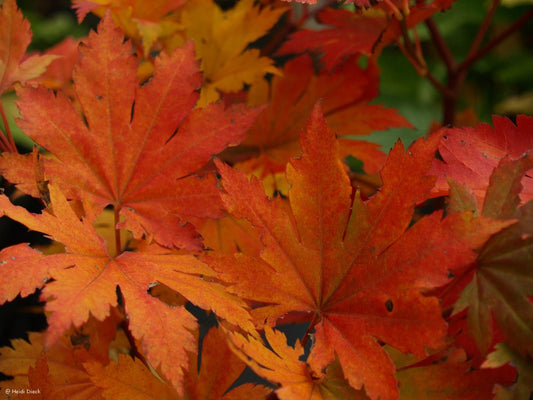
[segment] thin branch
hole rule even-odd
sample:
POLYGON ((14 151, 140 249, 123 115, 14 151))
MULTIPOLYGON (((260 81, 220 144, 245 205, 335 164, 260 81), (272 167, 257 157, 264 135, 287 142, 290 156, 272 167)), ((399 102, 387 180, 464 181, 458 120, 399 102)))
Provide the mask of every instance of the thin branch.
POLYGON ((419 60, 417 59, 415 50, 409 36, 408 31, 407 25, 404 17, 403 19, 399 20, 402 36, 404 44, 406 50, 417 63, 418 65, 419 60))
POLYGON ((505 30, 494 38, 480 50, 465 59, 465 60, 460 66, 461 69, 467 70, 476 62, 494 49, 498 45, 509 36, 524 25, 527 21, 533 17, 533 7, 532 7, 524 14, 510 26, 505 30))
POLYGON ((445 64, 448 71, 454 70, 456 67, 456 62, 450 49, 441 34, 432 17, 424 21, 430 33, 433 42, 438 53, 445 64))
POLYGON ((5 113, 2 102, 0 100, 0 112, 5 129, 5 136, 0 134, 0 139, 2 143, 0 145, 4 151, 8 151, 14 153, 18 153, 18 151, 10 129, 5 113))
POLYGON ((120 207, 114 207, 114 223, 115 241, 115 245, 116 255, 118 255, 121 253, 122 249, 120 233, 120 229, 117 228, 117 224, 119 223, 120 215, 119 216, 120 211, 120 207))
MULTIPOLYGON (((488 12, 483 21, 473 41, 465 59, 466 60, 470 59, 477 53, 494 17, 496 11, 502 0, 494 0, 491 7, 488 12)), ((460 69, 464 68, 462 63, 460 69)))
POLYGON ((434 87, 445 97, 453 97, 455 96, 455 92, 449 87, 438 81, 436 77, 428 71, 425 76, 434 87))
POLYGON ((446 86, 436 79, 436 77, 423 66, 421 67, 415 55, 410 54, 406 48, 400 43, 402 42, 397 41, 397 45, 402 52, 415 69, 419 75, 428 79, 431 84, 440 92, 446 97, 453 97, 454 93, 446 86))
POLYGON ((5 151, 9 152, 9 143, 5 135, 4 134, 0 134, 0 149, 3 153, 5 151))

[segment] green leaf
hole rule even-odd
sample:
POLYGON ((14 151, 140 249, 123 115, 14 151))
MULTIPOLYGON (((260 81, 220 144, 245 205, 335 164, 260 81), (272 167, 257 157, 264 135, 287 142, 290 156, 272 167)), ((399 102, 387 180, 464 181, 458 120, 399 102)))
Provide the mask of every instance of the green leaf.
POLYGON ((533 304, 530 299, 533 295, 533 201, 520 208, 517 214, 519 221, 498 233, 490 239, 482 250, 477 262, 477 271, 471 282, 464 290, 455 306, 456 312, 468 307, 468 328, 483 355, 487 352, 493 336, 492 327, 492 315, 511 347, 523 356, 533 355, 533 304))

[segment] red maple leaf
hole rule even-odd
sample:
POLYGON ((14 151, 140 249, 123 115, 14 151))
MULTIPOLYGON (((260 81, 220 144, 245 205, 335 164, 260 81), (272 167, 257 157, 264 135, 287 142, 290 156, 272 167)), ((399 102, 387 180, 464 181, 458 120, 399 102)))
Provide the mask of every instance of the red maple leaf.
MULTIPOLYGON (((511 160, 520 158, 526 152, 533 148, 533 117, 518 115, 515 124, 507 118, 498 116, 493 117, 493 127, 485 123, 480 123, 476 127, 454 128, 446 129, 442 140, 439 146, 439 151, 442 161, 436 159, 431 169, 431 173, 439 176, 434 191, 436 195, 447 194, 449 189, 446 179, 450 178, 459 183, 468 186, 475 196, 477 209, 482 210, 484 206, 484 202, 492 173, 503 158, 507 157, 511 160)), ((520 195, 522 204, 533 198, 533 180, 527 175, 521 180, 524 187, 520 195)))
MULTIPOLYGON (((136 75, 137 63, 130 44, 114 26, 111 18, 108 14, 100 24, 98 33, 91 33, 87 41, 80 47, 81 58, 74 72, 74 90, 83 111, 83 118, 63 94, 40 88, 24 88, 17 91, 22 119, 18 121, 21 129, 36 142, 52 153, 56 157, 45 161, 45 176, 56 184, 70 197, 87 199, 101 208, 111 204, 117 215, 125 217, 123 225, 137 237, 152 236, 162 245, 197 249, 201 247, 200 239, 193 226, 187 223, 188 216, 203 217, 221 217, 221 206, 214 176, 209 174, 201 178, 193 174, 210 160, 211 155, 219 152, 229 145, 238 143, 260 110, 250 110, 236 105, 226 109, 220 104, 211 104, 204 108, 194 108, 202 80, 195 59, 193 46, 190 42, 169 56, 162 53, 157 59, 155 76, 145 85, 139 86, 136 75)), ((5 155, 1 160, 0 168, 7 179, 22 184, 20 188, 35 196, 39 193, 36 186, 29 157, 5 155)))
MULTIPOLYGON (((382 9, 382 13, 377 12, 373 15, 361 15, 345 9, 335 9, 327 8, 318 13, 317 18, 320 23, 324 25, 324 29, 316 30, 307 29, 296 32, 289 39, 278 51, 279 54, 310 52, 321 55, 321 60, 327 69, 331 70, 352 56, 368 55, 367 56, 379 54, 383 48, 397 40, 402 34, 402 27, 412 28, 431 17, 435 13, 450 8, 454 0, 436 0, 428 4, 420 2, 410 6, 406 0, 383 0, 375 3, 374 7, 382 9), (392 14, 396 18, 391 18, 392 14)), ((351 0, 357 6, 367 8, 372 4, 367 0, 351 0)))
MULTIPOLYGON (((453 272, 459 277, 442 291, 447 294, 442 299, 446 307, 454 305, 456 315, 465 308, 467 317, 464 332, 470 335, 459 339, 478 363, 495 343, 506 340, 523 355, 531 354, 533 350, 529 339, 533 333, 533 307, 529 299, 533 296, 531 285, 533 274, 529 256, 533 243, 531 239, 532 203, 528 202, 519 207, 525 198, 531 197, 531 179, 527 173, 533 168, 533 160, 530 153, 522 153, 530 147, 531 136, 526 128, 533 119, 521 116, 516 126, 504 118, 494 118, 495 130, 485 123, 473 128, 448 130, 440 148, 444 162, 437 160, 433 167, 433 171, 441 171, 447 175, 447 184, 450 188, 449 211, 471 210, 484 216, 507 222, 509 226, 491 237, 479 252, 479 256, 474 263, 465 265, 453 272), (469 345, 473 338, 475 346, 469 345)), ((452 331, 460 331, 464 322, 456 316, 451 321, 452 331)))
POLYGON ((283 77, 274 77, 270 87, 261 92, 255 90, 250 96, 250 101, 254 104, 262 104, 268 102, 269 106, 260 114, 250 129, 246 138, 236 150, 240 153, 247 152, 257 155, 239 165, 242 169, 250 172, 261 168, 263 177, 271 173, 282 172, 290 158, 299 155, 299 137, 308 117, 316 102, 321 99, 324 115, 331 127, 340 138, 339 154, 341 158, 352 155, 363 161, 365 172, 375 174, 380 170, 385 159, 385 155, 376 144, 360 140, 347 139, 346 136, 351 135, 362 137, 376 131, 383 130, 393 127, 410 126, 409 122, 395 111, 376 104, 369 104, 378 94, 378 66, 371 61, 366 69, 360 68, 354 58, 331 73, 323 71, 316 75, 311 57, 304 55, 287 62, 283 71, 283 77))
POLYGON ((414 206, 429 196, 434 179, 426 175, 440 139, 438 135, 414 143, 406 153, 400 142, 392 150, 381 173, 384 184, 380 191, 365 202, 352 189, 347 174, 337 156, 338 149, 334 134, 327 126, 317 105, 301 138, 302 157, 291 161, 287 168, 287 177, 291 186, 288 205, 281 198, 267 199, 261 182, 255 179, 250 182, 243 173, 218 163, 225 193, 223 199, 230 213, 238 218, 246 218, 256 227, 264 245, 260 258, 237 254, 233 256, 213 255, 206 260, 232 283, 231 290, 240 296, 262 303, 252 312, 259 326, 266 320, 271 325, 287 313, 302 312, 315 330, 315 344, 310 354, 316 364, 325 367, 337 357, 347 380, 356 390, 363 386, 371 399, 397 399, 398 391, 394 366, 378 341, 387 343, 403 351, 424 355, 427 348, 443 346, 446 329, 437 298, 423 296, 424 291, 448 282, 448 270, 457 264, 475 260, 474 248, 480 246, 492 232, 500 230, 506 224, 473 217, 471 212, 455 213, 443 218, 441 211, 424 217, 410 227, 414 206))
POLYGON ((365 16, 342 9, 335 9, 327 8, 319 13, 317 18, 320 23, 329 27, 321 30, 302 30, 291 35, 288 41, 277 51, 280 55, 310 51, 322 53, 322 61, 326 69, 331 70, 352 55, 369 55, 373 54, 375 46, 388 24, 386 16, 365 16))

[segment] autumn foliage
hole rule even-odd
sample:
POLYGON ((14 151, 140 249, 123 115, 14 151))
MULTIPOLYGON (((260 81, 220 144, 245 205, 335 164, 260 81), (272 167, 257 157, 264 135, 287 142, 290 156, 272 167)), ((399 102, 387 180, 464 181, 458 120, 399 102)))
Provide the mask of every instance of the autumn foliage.
MULTIPOLYGON (((0 349, 1 391, 4 398, 79 399, 271 399, 296 400, 345 399, 528 400, 533 387, 533 116, 493 117, 492 125, 458 126, 457 98, 425 69, 415 26, 431 22, 432 15, 453 8, 454 0, 352 0, 353 11, 326 0, 315 9, 289 2, 241 0, 224 9, 212 0, 117 0, 71 1, 80 22, 91 12, 101 18, 97 29, 79 42, 69 41, 45 54, 27 54, 32 30, 13 0, 4 0, 0 14, 0 94, 15 89, 20 116, 16 125, 37 144, 32 152, 20 154, 5 122, 0 170, 11 195, 0 194, 0 214, 50 239, 45 247, 19 243, 0 251, 0 304, 39 292, 48 326, 0 349), (437 127, 406 148, 399 140, 387 154, 364 137, 372 132, 412 125, 395 110, 375 103, 381 74, 377 62, 384 47, 398 45, 419 73, 442 90, 446 127, 437 127), (42 212, 34 213, 13 203, 22 194, 41 200, 42 212), (363 164, 357 171, 344 163, 348 156, 363 164), (326 29, 305 28, 315 17, 326 29)), ((479 55, 474 45, 471 57, 447 72, 457 79, 479 55)))

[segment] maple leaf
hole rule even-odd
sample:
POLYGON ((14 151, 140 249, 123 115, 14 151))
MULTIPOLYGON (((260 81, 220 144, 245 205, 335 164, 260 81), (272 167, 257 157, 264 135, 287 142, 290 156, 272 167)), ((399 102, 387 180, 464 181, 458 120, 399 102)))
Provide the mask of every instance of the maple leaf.
POLYGON ((400 395, 402 400, 412 400, 430 398, 436 400, 473 400, 493 398, 494 384, 509 384, 513 382, 516 374, 512 367, 501 369, 473 369, 463 349, 450 348, 444 359, 427 365, 404 368, 396 374, 400 384, 400 395))
POLYGON ((188 0, 158 0, 154 1, 149 4, 140 0, 73 0, 73 7, 76 11, 78 22, 82 22, 85 17, 90 11, 103 18, 106 9, 120 10, 131 19, 156 21, 177 8, 184 4, 188 0))
POLYGON ((533 248, 533 202, 529 202, 518 210, 514 216, 519 219, 516 223, 506 228, 491 238, 482 249, 476 262, 473 266, 475 274, 468 286, 464 289, 455 305, 454 313, 456 313, 468 307, 468 331, 475 339, 481 353, 486 354, 493 339, 492 318, 494 318, 511 347, 523 356, 533 354, 533 345, 530 340, 533 335, 533 305, 530 299, 533 295, 533 270, 530 260, 530 255, 533 248))
POLYGON ((82 363, 91 362, 107 363, 111 340, 115 338, 117 317, 113 315, 103 321, 98 321, 92 318, 79 330, 72 329, 64 334, 51 346, 45 347, 45 334, 33 332, 28 333, 29 342, 22 339, 16 339, 11 342, 11 347, 0 348, 0 371, 4 374, 15 378, 10 381, 3 382, 6 386, 12 389, 16 388, 24 390, 28 388, 39 389, 42 393, 43 398, 64 399, 103 399, 100 389, 91 384, 90 377, 82 363))
POLYGON ((209 249, 220 252, 231 254, 240 251, 250 255, 258 255, 262 249, 262 245, 259 239, 255 234, 253 228, 246 220, 237 220, 228 215, 222 218, 216 219, 205 219, 197 224, 198 229, 204 240, 204 245, 209 249))
POLYGON ((219 95, 218 91, 227 92, 236 92, 242 89, 244 84, 253 85, 262 79, 266 73, 279 74, 278 69, 273 66, 272 60, 267 57, 261 57, 259 49, 247 49, 248 45, 263 36, 277 21, 286 10, 286 8, 256 7, 253 0, 241 0, 231 9, 224 11, 212 0, 189 1, 181 13, 181 22, 184 26, 184 34, 186 38, 194 41, 197 51, 197 55, 201 60, 201 69, 203 73, 204 83, 199 104, 204 105, 217 100, 219 95))
MULTIPOLYGON (((409 122, 394 110, 385 108, 380 105, 368 104, 378 93, 378 66, 371 62, 365 70, 351 60, 331 73, 323 71, 316 75, 311 57, 304 55, 287 62, 283 71, 283 77, 274 77, 269 87, 250 91, 250 104, 262 104, 268 102, 268 106, 258 117, 248 132, 247 138, 236 149, 230 149, 222 156, 231 159, 233 153, 242 158, 242 153, 254 155, 249 159, 235 164, 239 168, 264 178, 271 174, 278 174, 284 172, 286 163, 299 154, 299 137, 308 117, 316 102, 320 99, 327 122, 340 138, 339 158, 351 155, 363 161, 365 173, 376 174, 381 168, 386 156, 375 143, 344 138, 349 135, 361 136, 392 127, 410 126, 409 122)), ((276 177, 275 183, 279 190, 281 178, 276 177)))
POLYGON ((97 362, 86 362, 84 366, 95 386, 101 388, 103 398, 116 400, 127 399, 150 400, 161 399, 170 400, 179 398, 171 386, 156 377, 140 360, 131 358, 130 355, 118 354, 118 362, 111 362, 105 366, 97 362))
MULTIPOLYGON (((51 345, 72 325, 78 327, 88 319, 90 314, 101 321, 110 313, 110 307, 117 307, 117 285, 122 296, 132 335, 141 341, 148 361, 156 368, 160 366, 163 373, 180 392, 184 369, 188 364, 188 352, 195 352, 195 338, 191 332, 197 326, 195 318, 182 307, 172 308, 148 294, 148 289, 156 282, 162 283, 204 309, 211 309, 231 323, 251 332, 253 328, 243 303, 229 294, 222 285, 216 282, 217 276, 212 270, 191 255, 172 254, 163 249, 150 247, 142 251, 121 253, 116 256, 109 255, 104 241, 95 231, 92 224, 97 216, 95 210, 86 202, 86 218, 80 219, 74 212, 61 192, 50 184, 50 204, 56 216, 46 211, 42 214, 32 214, 20 207, 12 205, 4 195, 0 196, 1 208, 4 214, 33 230, 45 233, 51 238, 64 244, 67 253, 52 254, 44 258, 46 264, 51 265, 47 272, 53 280, 46 283, 41 296, 48 300, 44 309, 49 312, 46 344, 51 345)), ((20 269, 18 281, 1 281, 2 287, 25 287, 23 273, 31 274, 35 265, 26 260, 35 256, 34 251, 28 250, 30 256, 11 259, 2 265, 2 269, 20 269)))
POLYGON ((272 390, 262 385, 253 386, 251 385, 243 385, 230 389, 243 372, 246 365, 231 349, 228 345, 225 330, 219 327, 211 328, 203 340, 202 345, 202 352, 200 357, 191 359, 191 364, 189 369, 190 373, 185 382, 186 391, 190 399, 198 399, 215 400, 222 399, 226 400, 247 399, 256 399, 265 398, 272 390))
POLYGON ((319 50, 324 53, 321 60, 324 64, 326 69, 331 70, 349 57, 355 54, 371 56, 374 52, 374 47, 388 24, 386 16, 365 16, 342 9, 332 9, 328 8, 317 14, 317 19, 321 24, 335 27, 318 30, 301 30, 291 35, 288 41, 281 46, 277 53, 281 55, 304 52, 310 49, 319 50))
POLYGON ((198 357, 192 356, 189 361, 189 373, 185 378, 183 396, 179 396, 170 386, 157 377, 143 364, 138 360, 119 353, 118 362, 111 362, 106 365, 96 361, 90 361, 83 364, 95 386, 102 389, 104 398, 116 400, 143 399, 177 399, 233 400, 249 398, 257 399, 265 397, 271 390, 263 386, 244 385, 239 389, 228 390, 241 374, 246 366, 230 349, 227 344, 225 334, 222 329, 212 328, 205 337, 202 344, 201 367, 198 363, 198 357), (249 397, 235 397, 245 395, 249 397))
MULTIPOLYGON (((0 282, 2 289, 0 293, 0 304, 13 300, 19 294, 23 297, 27 296, 43 286, 49 277, 49 270, 55 265, 52 261, 48 259, 40 252, 31 248, 26 244, 19 244, 3 249, 0 253, 0 269, 1 273, 0 282), (12 268, 11 264, 16 261, 20 268, 12 268)), ((6 198, 2 197, 0 200, 0 215, 3 215, 2 207, 6 198)))
MULTIPOLYGON (((249 110, 236 105, 226 109, 220 104, 193 109, 198 98, 197 88, 202 81, 194 57, 193 44, 189 43, 169 56, 162 54, 156 61, 156 75, 145 85, 139 87, 136 78, 136 59, 131 53, 131 44, 124 41, 121 33, 115 29, 109 15, 99 24, 99 33, 91 33, 87 41, 81 48, 81 58, 74 72, 74 91, 80 103, 87 126, 65 95, 40 88, 24 88, 17 91, 22 119, 18 122, 22 130, 37 143, 51 152, 57 158, 45 160, 45 177, 51 178, 71 197, 85 198, 101 207, 113 205, 116 213, 125 217, 123 224, 137 238, 147 234, 162 245, 201 249, 200 238, 192 225, 187 223, 187 216, 206 217, 222 216, 218 191, 214 176, 210 174, 201 178, 193 174, 210 160, 211 155, 239 142, 261 109, 249 110)), ((28 158, 14 156, 2 158, 0 165, 5 177, 13 182, 20 183, 33 195, 38 195, 31 175, 16 176, 32 161, 28 158)))
POLYGON ((26 50, 31 41, 32 35, 29 22, 23 16, 21 12, 17 8, 15 0, 5 0, 1 6, 0 15, 0 94, 10 87, 16 82, 23 82, 37 77, 44 73, 48 65, 57 57, 50 55, 44 56, 34 55, 29 57, 25 57, 26 50))
POLYGON ((391 152, 381 174, 384 184, 379 192, 364 203, 352 190, 348 176, 337 156, 338 146, 317 105, 301 138, 302 157, 291 161, 287 168, 287 178, 291 186, 288 205, 278 198, 269 201, 260 182, 217 162, 225 192, 223 199, 229 212, 237 218, 246 218, 255 226, 264 244, 260 259, 239 254, 232 256, 212 255, 205 259, 229 281, 234 282, 230 289, 241 297, 264 303, 251 311, 259 325, 265 320, 272 326, 280 316, 293 312, 304 313, 315 328, 315 344, 311 354, 319 365, 326 366, 337 356, 345 376, 353 388, 364 386, 370 398, 395 399, 398 395, 393 365, 376 340, 384 342, 403 351, 423 355, 428 347, 442 346, 446 330, 437 299, 423 296, 421 292, 447 283, 449 268, 476 259, 472 249, 482 245, 491 233, 499 230, 507 224, 473 217, 471 212, 456 213, 443 218, 440 212, 422 218, 410 228, 414 206, 428 197, 435 179, 426 176, 439 140, 438 135, 417 142, 405 153, 400 142, 391 152))
MULTIPOLYGON (((435 160, 431 170, 432 174, 439 175, 435 188, 435 195, 443 195, 448 193, 448 185, 445 178, 450 178, 459 183, 467 186, 471 189, 477 200, 477 208, 481 211, 492 173, 502 158, 507 156, 511 159, 517 159, 533 147, 533 117, 518 115, 515 124, 507 118, 493 115, 493 127, 485 123, 480 123, 474 128, 467 127, 446 129, 443 139, 438 149, 443 161, 435 160)), ((527 174, 522 181, 524 188, 520 196, 522 204, 533 198, 533 182, 527 174)))
POLYGON ((54 60, 48 67, 45 73, 39 77, 38 81, 47 87, 56 90, 69 91, 72 79, 72 75, 74 67, 78 58, 78 47, 79 41, 70 36, 46 50, 45 54, 59 56, 59 58, 54 60))
MULTIPOLYGON (((326 8, 318 13, 317 19, 325 28, 320 30, 301 30, 291 35, 288 41, 282 45, 277 53, 282 54, 301 53, 307 51, 321 55, 321 60, 327 69, 331 70, 342 63, 348 58, 355 55, 365 55, 369 56, 378 55, 384 47, 396 41, 402 34, 402 24, 409 29, 414 27, 430 17, 437 12, 450 8, 454 0, 437 0, 427 4, 425 2, 410 6, 405 0, 399 0, 395 6, 391 0, 376 2, 374 13, 368 15, 364 15, 343 9, 336 9, 326 8), (390 15, 396 16, 391 20, 390 15)), ((358 7, 368 8, 371 4, 366 0, 361 2, 353 1, 358 7)))
POLYGON ((247 363, 253 371, 272 382, 281 386, 275 391, 279 399, 286 400, 306 400, 365 399, 364 393, 358 393, 347 384, 337 363, 330 365, 324 372, 311 361, 309 365, 300 359, 304 356, 304 348, 298 340, 293 347, 287 345, 285 335, 281 332, 265 326, 265 335, 268 346, 256 338, 246 338, 240 334, 230 334, 230 341, 243 361, 247 363))
POLYGON ((533 361, 529 358, 525 358, 514 351, 505 343, 499 343, 493 352, 489 354, 482 366, 486 368, 498 368, 512 362, 515 365, 518 372, 518 378, 516 384, 512 390, 508 390, 500 387, 495 398, 499 400, 514 400, 525 399, 531 396, 533 392, 533 361))
POLYGON ((530 201, 517 210, 518 205, 531 197, 531 179, 527 173, 533 168, 531 154, 524 154, 533 144, 529 129, 533 119, 520 115, 516 126, 506 118, 493 117, 494 129, 487 124, 480 124, 475 128, 447 130, 445 139, 438 148, 445 162, 435 162, 431 170, 447 175, 450 188, 450 204, 455 210, 469 209, 488 217, 517 222, 493 236, 482 249, 477 260, 458 271, 460 275, 469 276, 468 285, 454 289, 451 296, 455 315, 466 308, 468 333, 473 337, 481 356, 486 355, 495 339, 493 319, 506 340, 523 355, 530 354, 533 350, 529 339, 533 333, 533 306, 529 298, 533 293, 530 289, 533 277, 528 255, 531 247, 531 216, 533 208, 530 201))
POLYGON ((172 12, 177 10, 187 2, 187 0, 156 0, 149 3, 141 0, 94 0, 90 1, 82 0, 73 0, 73 8, 76 12, 78 20, 80 24, 88 13, 92 12, 100 17, 104 16, 109 9, 115 23, 119 26, 126 36, 133 40, 142 47, 144 55, 147 56, 158 39, 175 31, 178 29, 178 24, 171 19, 172 12))

